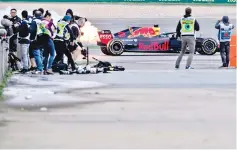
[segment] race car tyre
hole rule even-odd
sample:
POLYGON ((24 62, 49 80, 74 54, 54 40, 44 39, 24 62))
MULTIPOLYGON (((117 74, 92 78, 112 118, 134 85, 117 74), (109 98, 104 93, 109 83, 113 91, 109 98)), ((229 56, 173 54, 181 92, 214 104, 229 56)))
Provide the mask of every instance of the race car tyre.
POLYGON ((202 49, 201 47, 201 51, 196 51, 200 54, 203 55, 205 55, 205 54, 202 49))
POLYGON ((118 40, 112 40, 108 45, 108 50, 109 54, 110 54, 114 56, 118 56, 122 54, 124 52, 123 45, 122 41, 118 40))
POLYGON ((202 43, 202 47, 200 52, 199 50, 199 54, 204 55, 213 55, 217 52, 218 44, 215 39, 209 38, 207 39, 205 39, 202 43))
POLYGON ((195 52, 197 52, 202 55, 204 55, 204 53, 202 49, 202 47, 198 46, 197 48, 196 46, 195 52))
POLYGON ((110 55, 106 47, 101 47, 101 52, 106 55, 110 55))

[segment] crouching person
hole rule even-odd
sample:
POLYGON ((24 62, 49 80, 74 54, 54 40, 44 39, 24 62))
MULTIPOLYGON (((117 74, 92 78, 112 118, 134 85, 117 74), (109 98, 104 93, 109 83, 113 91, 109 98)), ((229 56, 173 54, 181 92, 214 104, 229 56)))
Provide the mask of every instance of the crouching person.
POLYGON ((63 19, 58 21, 57 26, 57 33, 54 39, 54 43, 56 51, 56 56, 53 63, 54 68, 60 61, 62 61, 64 53, 67 56, 69 63, 70 64, 73 71, 77 70, 76 69, 74 61, 72 57, 72 55, 68 47, 70 43, 71 47, 72 46, 74 45, 73 40, 73 34, 69 26, 69 25, 71 18, 70 16, 64 16, 64 18, 63 19))
POLYGON ((86 50, 82 43, 80 39, 82 38, 80 37, 84 35, 84 34, 81 30, 81 28, 86 24, 84 23, 88 20, 85 18, 83 18, 78 16, 74 16, 74 22, 72 22, 70 26, 71 26, 71 29, 74 35, 74 46, 70 48, 70 50, 72 53, 72 55, 75 62, 77 60, 79 55, 80 55, 80 53, 84 56, 83 59, 85 59, 86 55, 86 50), (81 52, 80 50, 81 48, 81 52))

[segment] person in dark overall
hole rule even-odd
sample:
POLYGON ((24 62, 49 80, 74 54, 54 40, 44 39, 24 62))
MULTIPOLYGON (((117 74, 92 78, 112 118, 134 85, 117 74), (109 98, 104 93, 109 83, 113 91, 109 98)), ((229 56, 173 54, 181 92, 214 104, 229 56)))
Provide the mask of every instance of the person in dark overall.
POLYGON ((220 43, 220 53, 222 62, 222 66, 220 67, 228 67, 229 65, 230 55, 229 57, 230 51, 230 45, 232 30, 234 29, 234 25, 229 22, 229 18, 228 16, 224 16, 223 15, 222 20, 218 20, 215 26, 215 28, 219 30, 218 33, 218 39, 220 43))
POLYGON ((84 56, 84 58, 85 60, 86 50, 81 41, 80 42, 81 35, 82 37, 84 33, 81 30, 81 28, 86 24, 84 23, 88 20, 85 18, 83 18, 78 16, 74 16, 74 23, 73 21, 70 25, 70 27, 73 33, 74 37, 74 46, 71 46, 69 45, 70 52, 72 53, 73 59, 75 61, 77 60, 80 53, 84 56))
POLYGON ((20 19, 17 15, 17 10, 14 8, 10 10, 10 17, 9 19, 12 23, 13 34, 14 34, 9 40, 9 47, 10 51, 15 52, 17 51, 17 29, 19 26, 21 22, 21 17, 20 19))

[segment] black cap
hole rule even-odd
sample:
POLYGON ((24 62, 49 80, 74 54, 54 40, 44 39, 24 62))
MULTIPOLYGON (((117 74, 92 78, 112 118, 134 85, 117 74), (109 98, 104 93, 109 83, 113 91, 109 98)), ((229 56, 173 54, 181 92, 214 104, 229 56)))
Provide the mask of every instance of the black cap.
POLYGON ((38 9, 35 13, 35 17, 40 17, 42 15, 40 11, 38 9))
POLYGON ((228 23, 229 21, 229 17, 228 16, 224 16, 223 15, 222 20, 224 23, 228 23))
POLYGON ((188 6, 185 10, 185 13, 186 15, 190 15, 192 11, 193 10, 189 7, 188 6))
POLYGON ((23 18, 27 18, 28 16, 28 12, 25 10, 23 10, 22 13, 21 13, 23 18))

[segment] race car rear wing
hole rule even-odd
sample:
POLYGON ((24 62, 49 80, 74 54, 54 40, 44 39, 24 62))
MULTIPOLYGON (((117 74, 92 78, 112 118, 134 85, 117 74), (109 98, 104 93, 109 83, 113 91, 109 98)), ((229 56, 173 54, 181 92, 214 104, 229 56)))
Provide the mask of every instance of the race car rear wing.
POLYGON ((98 31, 99 39, 99 41, 97 41, 97 46, 98 44, 102 46, 106 46, 108 42, 112 40, 113 38, 113 36, 110 30, 100 30, 102 31, 98 31))

